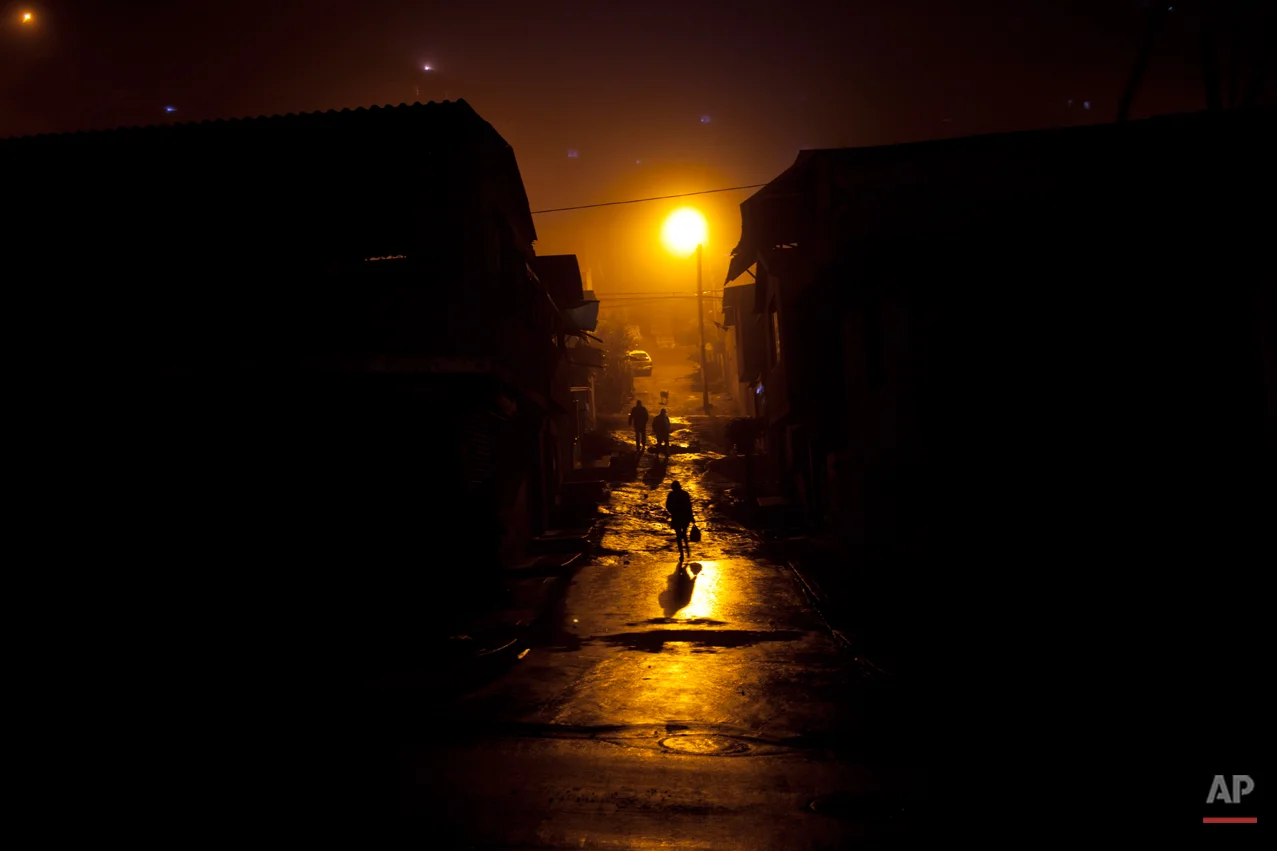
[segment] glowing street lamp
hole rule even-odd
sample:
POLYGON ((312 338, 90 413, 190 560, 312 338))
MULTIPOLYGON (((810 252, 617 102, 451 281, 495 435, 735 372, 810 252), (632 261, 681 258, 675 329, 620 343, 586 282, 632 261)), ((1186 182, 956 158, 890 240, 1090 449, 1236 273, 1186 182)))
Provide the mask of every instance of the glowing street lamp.
POLYGON ((701 213, 693 208, 682 208, 670 214, 666 219, 662 227, 662 240, 668 250, 677 256, 687 257, 706 241, 707 228, 705 219, 701 213))
POLYGON ((24 12, 21 16, 21 23, 29 25, 34 23, 34 18, 32 12, 24 12))
POLYGON ((666 247, 674 256, 687 257, 694 251, 697 259, 697 307, 700 335, 700 359, 702 383, 703 411, 708 416, 710 412, 707 369, 705 353, 705 341, 702 268, 703 246, 707 238, 707 225, 704 216, 693 208, 682 208, 670 214, 663 223, 661 237, 666 247))

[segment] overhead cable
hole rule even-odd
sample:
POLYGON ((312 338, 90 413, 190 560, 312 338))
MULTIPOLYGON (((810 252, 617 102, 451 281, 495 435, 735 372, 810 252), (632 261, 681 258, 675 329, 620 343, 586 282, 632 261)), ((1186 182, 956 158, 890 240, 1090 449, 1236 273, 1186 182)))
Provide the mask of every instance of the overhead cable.
POLYGON ((599 203, 532 211, 532 215, 619 205, 639 203, 653 201, 674 199, 699 195, 761 188, 768 184, 749 185, 699 191, 679 194, 599 203))

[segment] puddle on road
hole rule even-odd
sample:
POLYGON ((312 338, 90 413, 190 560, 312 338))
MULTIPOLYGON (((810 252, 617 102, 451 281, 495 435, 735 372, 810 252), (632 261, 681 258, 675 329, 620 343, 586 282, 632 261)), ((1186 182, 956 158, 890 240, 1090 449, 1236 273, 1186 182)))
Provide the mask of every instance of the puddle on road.
MULTIPOLYGON (((666 731, 683 729, 688 731, 660 737, 655 739, 635 736, 603 736, 598 739, 617 746, 653 749, 678 756, 723 757, 759 757, 785 755, 797 752, 798 748, 779 742, 728 733, 698 732, 676 725, 667 725, 666 731)), ((661 731, 654 731, 659 736, 661 731)))
POLYGON ((691 735, 687 736, 673 736, 659 741, 660 746, 675 753, 705 756, 738 756, 753 753, 752 749, 747 742, 727 736, 698 736, 691 735))
POLYGON ((694 756, 764 756, 794 753, 808 749, 801 740, 758 736, 754 731, 670 721, 658 724, 616 725, 513 724, 503 725, 484 725, 485 734, 503 734, 519 738, 590 741, 619 746, 665 751, 676 754, 694 756))
MULTIPOLYGON (((675 435, 686 435, 695 451, 664 460, 651 453, 621 452, 621 459, 628 466, 613 483, 608 494, 609 514, 602 518, 594 553, 595 564, 609 571, 626 573, 638 565, 636 577, 617 577, 618 582, 630 581, 648 586, 652 557, 674 563, 678 556, 665 504, 672 482, 677 480, 693 499, 695 521, 703 534, 702 541, 692 544, 689 562, 680 561, 665 578, 664 587, 656 586, 655 617, 646 617, 641 608, 626 619, 630 631, 615 635, 596 634, 573 639, 570 645, 603 644, 645 653, 712 654, 765 643, 800 641, 808 632, 767 629, 738 630, 724 629, 731 620, 749 619, 755 608, 751 596, 763 593, 761 584, 770 574, 766 560, 760 555, 758 536, 730 517, 722 508, 729 503, 729 483, 703 471, 709 459, 722 457, 715 442, 718 436, 696 439, 700 427, 676 421, 675 435), (748 561, 748 569, 724 573, 725 558, 748 561)), ((633 432, 613 426, 610 430, 619 446, 627 435, 633 448, 633 432)))

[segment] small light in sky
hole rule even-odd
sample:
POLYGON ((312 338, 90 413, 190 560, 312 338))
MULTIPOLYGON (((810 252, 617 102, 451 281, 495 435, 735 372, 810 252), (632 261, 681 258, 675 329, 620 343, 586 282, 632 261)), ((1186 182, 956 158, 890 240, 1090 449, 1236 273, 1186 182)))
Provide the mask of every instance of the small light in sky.
POLYGON ((1092 107, 1090 101, 1084 101, 1083 105, 1084 109, 1088 110, 1092 107))
POLYGON ((33 15, 29 12, 24 12, 21 19, 24 24, 33 22, 33 15))
POLYGON ((428 64, 424 65, 423 66, 423 71, 430 71, 432 70, 432 66, 428 64))
POLYGON ((578 158, 579 156, 577 149, 568 149, 568 158, 578 158))
POLYGON ((705 124, 710 123, 711 119, 710 115, 702 115, 700 118, 701 123, 705 124))
POLYGON ((637 160, 635 161, 637 165, 641 165, 642 163, 642 161, 641 160, 637 160))
POLYGON ((176 108, 173 106, 167 106, 164 108, 166 113, 172 113, 176 112, 176 108))

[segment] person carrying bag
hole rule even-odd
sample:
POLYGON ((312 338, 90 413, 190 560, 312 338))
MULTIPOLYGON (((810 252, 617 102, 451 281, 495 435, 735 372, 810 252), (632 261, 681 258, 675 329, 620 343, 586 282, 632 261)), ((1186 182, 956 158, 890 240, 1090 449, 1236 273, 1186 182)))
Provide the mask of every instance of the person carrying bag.
POLYGON ((676 542, 680 556, 680 561, 685 554, 690 554, 689 546, 688 527, 694 523, 693 512, 690 496, 681 486, 679 482, 675 481, 671 483, 671 489, 665 503, 665 507, 670 517, 670 522, 675 532, 676 542))

